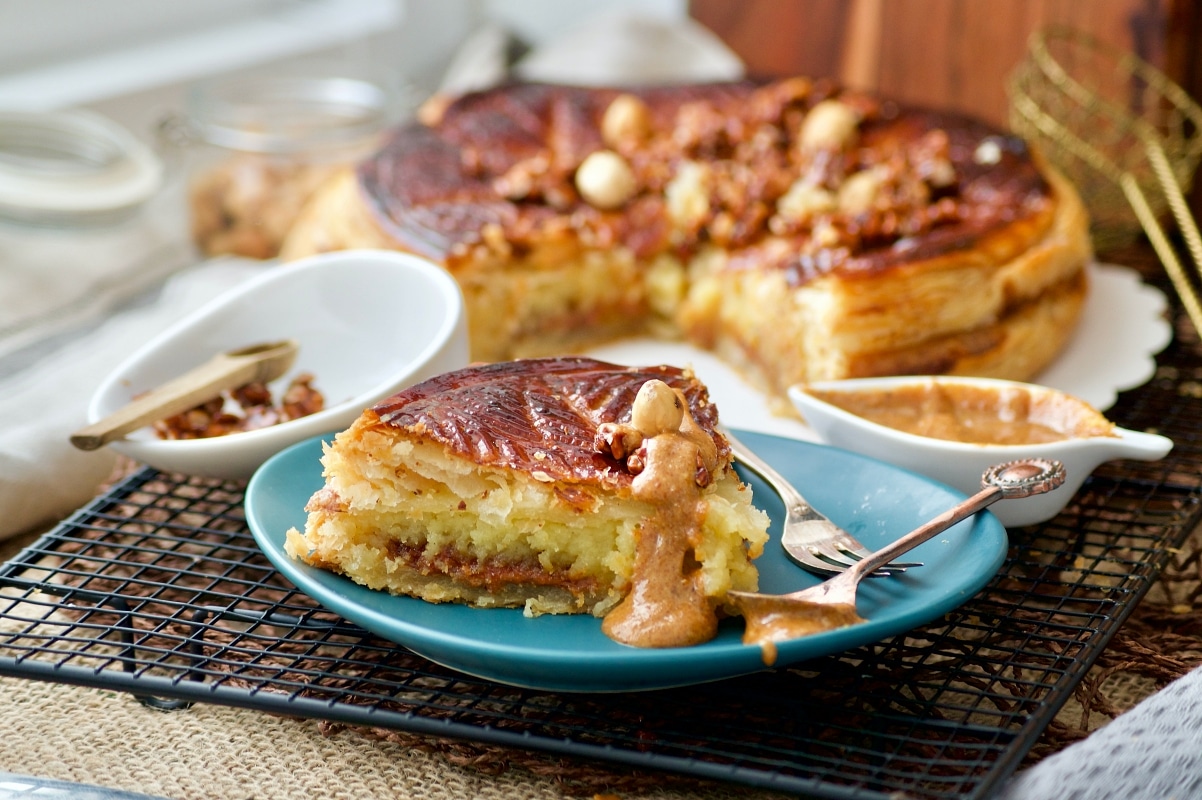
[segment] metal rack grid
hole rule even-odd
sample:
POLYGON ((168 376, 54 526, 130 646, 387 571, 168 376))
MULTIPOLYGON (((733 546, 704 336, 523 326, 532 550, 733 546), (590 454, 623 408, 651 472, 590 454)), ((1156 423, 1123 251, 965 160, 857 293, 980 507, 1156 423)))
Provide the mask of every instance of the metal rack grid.
POLYGON ((1178 339, 1153 382, 1122 398, 1109 416, 1130 428, 1155 428, 1175 439, 1175 449, 1163 462, 1107 464, 1092 475, 1064 513, 1045 525, 1011 531, 1011 553, 998 575, 978 596, 937 622, 887 641, 783 669, 688 689, 613 695, 558 694, 518 689, 460 675, 372 636, 321 608, 280 577, 258 550, 241 515, 242 486, 141 471, 121 482, 0 567, 0 674, 127 691, 151 706, 174 708, 205 702, 537 751, 825 798, 885 798, 897 792, 924 798, 983 798, 1011 774, 1198 520, 1202 456, 1195 432, 1202 363, 1196 343, 1178 339))

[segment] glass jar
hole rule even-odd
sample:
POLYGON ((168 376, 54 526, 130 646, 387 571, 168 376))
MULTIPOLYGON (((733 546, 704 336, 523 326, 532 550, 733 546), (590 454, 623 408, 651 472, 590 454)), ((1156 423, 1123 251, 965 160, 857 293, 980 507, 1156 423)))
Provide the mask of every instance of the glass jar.
POLYGON ((193 144, 188 193, 192 236, 197 247, 206 255, 230 254, 266 259, 276 256, 287 232, 309 198, 330 175, 364 157, 376 147, 389 116, 387 93, 368 82, 339 78, 274 78, 242 78, 197 86, 191 94, 184 135, 193 144))
POLYGON ((0 112, 0 219, 22 226, 57 228, 101 227, 115 224, 132 217, 159 189, 163 181, 163 164, 155 153, 126 129, 104 116, 82 110, 55 112, 0 112))
POLYGON ((84 323, 147 289, 196 257, 188 245, 181 204, 174 202, 162 153, 151 146, 152 136, 141 138, 114 120, 89 110, 74 109, 43 112, 0 111, 0 378, 32 366, 84 323))

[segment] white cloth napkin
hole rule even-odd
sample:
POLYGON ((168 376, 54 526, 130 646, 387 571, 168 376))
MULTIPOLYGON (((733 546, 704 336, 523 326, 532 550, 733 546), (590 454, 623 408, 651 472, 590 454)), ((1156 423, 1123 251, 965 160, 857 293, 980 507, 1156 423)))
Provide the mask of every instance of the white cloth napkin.
POLYGON ((65 515, 91 498, 115 465, 115 457, 108 449, 85 453, 69 444, 69 435, 86 423, 86 406, 94 389, 125 357, 171 323, 222 292, 273 264, 239 259, 220 259, 187 268, 169 279, 160 291, 140 306, 127 309, 89 330, 79 331, 75 339, 42 357, 41 362, 0 382, 0 516, 0 538, 5 538, 65 515))
POLYGON ((1202 668, 1198 668, 1169 685, 1091 735, 1014 777, 994 800, 1195 800, 1202 797, 1202 668))

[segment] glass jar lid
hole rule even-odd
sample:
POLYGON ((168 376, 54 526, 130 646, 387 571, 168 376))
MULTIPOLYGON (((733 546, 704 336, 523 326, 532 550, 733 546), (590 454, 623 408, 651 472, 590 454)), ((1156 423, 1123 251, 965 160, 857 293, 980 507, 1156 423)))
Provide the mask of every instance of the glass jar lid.
POLYGON ((386 124, 388 113, 386 93, 369 82, 342 78, 272 78, 243 78, 199 85, 192 91, 189 123, 198 137, 207 143, 229 149, 261 153, 293 153, 355 145, 377 134, 386 124))
POLYGON ((123 127, 101 115, 81 110, 53 112, 0 112, 0 216, 22 224, 55 226, 107 224, 123 219, 152 197, 163 182, 163 164, 155 153, 123 127))

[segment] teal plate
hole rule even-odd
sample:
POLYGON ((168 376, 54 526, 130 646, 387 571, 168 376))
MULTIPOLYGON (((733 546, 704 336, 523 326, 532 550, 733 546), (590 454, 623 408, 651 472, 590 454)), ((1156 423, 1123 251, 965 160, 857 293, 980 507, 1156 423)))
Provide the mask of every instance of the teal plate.
MULTIPOLYGON (((306 501, 323 485, 320 436, 293 446, 268 460, 252 477, 244 497, 247 520, 255 539, 276 568, 308 596, 366 630, 454 670, 511 685, 545 690, 592 692, 649 690, 702 683, 765 670, 761 648, 742 644, 742 618, 724 620, 715 639, 698 646, 668 649, 640 649, 618 644, 602 634, 600 619, 582 615, 524 617, 520 609, 478 609, 455 604, 434 604, 371 590, 340 576, 291 559, 282 548, 288 528, 304 529, 306 501)), ((776 668, 878 641, 935 620, 975 595, 1000 568, 1008 547, 1005 529, 992 513, 983 512, 923 544, 906 557, 925 564, 898 576, 868 580, 861 584, 856 610, 867 622, 778 644, 776 668)), ((814 505, 868 546, 877 549, 958 503, 965 495, 919 475, 839 449, 740 430, 737 434, 804 492, 814 505)), ((782 593, 813 585, 820 580, 792 564, 778 544, 784 510, 778 498, 763 482, 740 469, 745 480, 752 485, 756 504, 772 517, 772 538, 757 562, 761 592, 782 593)))

